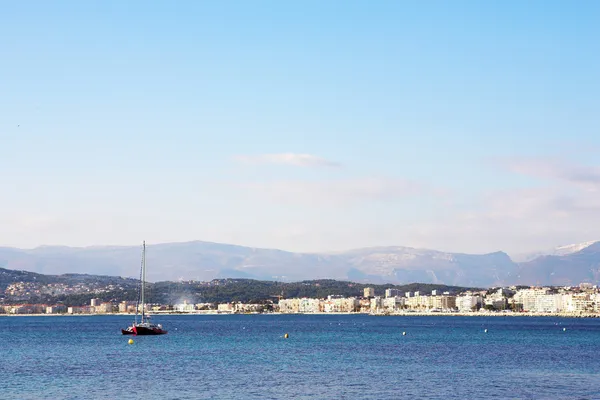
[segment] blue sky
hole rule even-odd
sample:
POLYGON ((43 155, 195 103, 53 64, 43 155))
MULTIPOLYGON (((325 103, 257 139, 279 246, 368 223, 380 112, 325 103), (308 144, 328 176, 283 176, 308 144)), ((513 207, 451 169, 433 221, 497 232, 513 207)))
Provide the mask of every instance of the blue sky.
POLYGON ((600 4, 592 1, 404 2, 394 1, 218 2, 23 1, 5 3, 0 18, 0 222, 0 245, 30 247, 46 244, 85 245, 201 240, 301 251, 325 251, 380 245, 399 245, 478 253, 499 250, 513 253, 600 238, 600 114, 600 4))

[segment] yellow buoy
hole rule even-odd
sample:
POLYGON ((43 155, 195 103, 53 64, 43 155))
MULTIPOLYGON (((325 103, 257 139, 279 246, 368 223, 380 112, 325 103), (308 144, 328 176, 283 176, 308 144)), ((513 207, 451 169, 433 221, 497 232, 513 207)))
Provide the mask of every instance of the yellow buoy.
POLYGON ((286 339, 289 337, 288 333, 285 333, 284 335, 284 339, 285 337, 286 339))
POLYGON ((128 342, 128 344, 131 344, 129 345, 134 344, 134 340, 133 339, 129 339, 128 342))

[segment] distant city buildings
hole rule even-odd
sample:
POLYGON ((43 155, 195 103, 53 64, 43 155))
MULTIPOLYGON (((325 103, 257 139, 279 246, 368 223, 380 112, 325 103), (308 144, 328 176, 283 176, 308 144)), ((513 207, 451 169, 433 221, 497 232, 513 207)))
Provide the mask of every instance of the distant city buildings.
MULTIPOLYGON (((384 314, 429 313, 458 313, 472 315, 491 313, 511 313, 544 315, 551 314, 584 315, 600 314, 600 292, 597 286, 587 283, 571 287, 510 287, 492 288, 480 291, 468 291, 452 294, 446 291, 432 290, 430 296, 419 291, 411 292, 403 292, 395 288, 385 289, 385 296, 376 296, 374 287, 363 288, 363 296, 347 297, 339 295, 330 295, 325 298, 281 298, 277 304, 268 299, 259 304, 249 304, 238 302, 232 302, 219 304, 207 303, 193 303, 186 300, 179 304, 168 305, 162 304, 147 304, 145 311, 155 313, 254 313, 269 312, 292 313, 361 313, 384 314)), ((0 304, 0 314, 100 314, 123 313, 132 314, 141 310, 135 301, 104 301, 99 297, 95 297, 90 300, 89 305, 41 304, 32 304, 25 302, 18 304, 0 304)), ((14 299, 26 298, 46 290, 71 292, 72 288, 61 286, 40 286, 35 283, 14 282, 7 287, 4 295, 10 295, 14 299)))

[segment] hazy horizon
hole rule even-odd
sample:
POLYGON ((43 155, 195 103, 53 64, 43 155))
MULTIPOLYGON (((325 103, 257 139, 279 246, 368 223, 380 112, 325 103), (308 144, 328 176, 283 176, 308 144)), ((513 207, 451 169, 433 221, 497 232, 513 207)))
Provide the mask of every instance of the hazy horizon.
MULTIPOLYGON (((560 244, 552 247, 531 249, 527 251, 519 253, 511 253, 502 249, 498 249, 494 251, 485 253, 468 253, 457 251, 450 249, 424 248, 419 248, 411 246, 405 246, 401 244, 381 246, 362 246, 351 248, 338 249, 321 251, 315 251, 297 252, 295 253, 315 254, 332 254, 361 249, 401 247, 443 252, 452 253, 477 254, 487 254, 497 252, 506 252, 511 258, 516 257, 535 254, 537 252, 541 252, 579 244, 597 242, 600 240, 588 240, 583 242, 577 243, 560 244)), ((46 244, 30 247, 6 246, 0 244, 0 248, 13 248, 21 250, 33 250, 41 248, 50 247, 83 248, 104 248, 141 247, 142 242, 135 244, 99 244, 76 246, 61 244, 46 244)), ((197 239, 199 240, 189 240, 168 242, 152 243, 146 241, 146 246, 178 244, 182 244, 199 242, 204 243, 210 243, 220 245, 230 245, 251 248, 258 248, 268 250, 279 250, 294 253, 295 251, 283 248, 269 247, 248 246, 243 244, 219 242, 197 239)))
POLYGON ((484 3, 435 1, 431 3, 337 1, 292 3, 260 2, 217 3, 185 1, 170 3, 110 0, 98 3, 69 0, 61 2, 11 2, 4 4, 0 19, 3 54, 0 73, 5 78, 0 93, 0 245, 10 247, 120 245, 198 240, 299 252, 328 252, 378 246, 400 246, 474 254, 502 251, 512 255, 600 239, 600 134, 600 43, 600 2, 583 1, 573 5, 557 1, 484 3))

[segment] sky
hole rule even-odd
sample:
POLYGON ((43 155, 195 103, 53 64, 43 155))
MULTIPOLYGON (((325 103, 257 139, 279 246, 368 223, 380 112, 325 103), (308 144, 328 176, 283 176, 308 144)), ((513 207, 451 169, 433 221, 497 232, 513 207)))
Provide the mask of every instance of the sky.
POLYGON ((600 238, 600 3, 595 1, 426 1, 220 1, 24 1, 2 2, 0 30, 0 246, 30 248, 42 245, 127 245, 198 240, 307 252, 334 251, 373 246, 409 246, 457 252, 482 253, 502 250, 514 254, 600 238))

